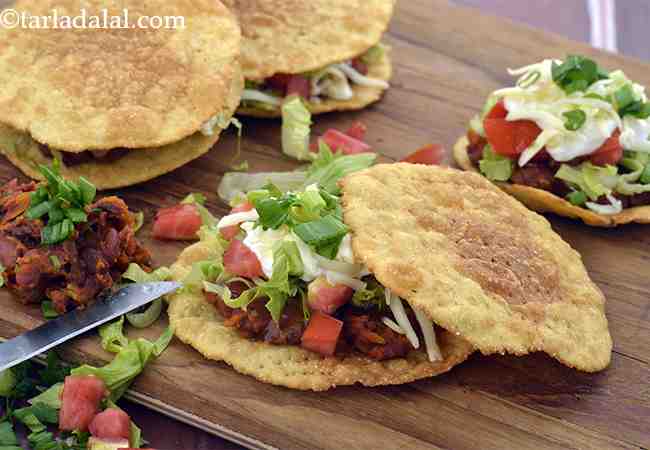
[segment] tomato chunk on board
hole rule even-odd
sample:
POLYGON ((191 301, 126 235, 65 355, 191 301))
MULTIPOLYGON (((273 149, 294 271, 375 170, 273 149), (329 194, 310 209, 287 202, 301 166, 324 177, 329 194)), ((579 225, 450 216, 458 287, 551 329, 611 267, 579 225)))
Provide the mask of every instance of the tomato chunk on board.
POLYGON ((153 237, 157 239, 176 240, 189 240, 198 238, 196 234, 202 225, 202 220, 200 215, 196 206, 191 204, 181 204, 159 210, 156 216, 153 227, 153 237))
POLYGON ((89 430, 92 436, 102 439, 117 439, 124 438, 129 439, 130 435, 130 429, 131 421, 129 416, 122 410, 115 408, 109 408, 95 416, 89 426, 89 430))
POLYGON ((89 375, 87 376, 69 376, 65 378, 64 383, 61 400, 61 408, 59 414, 59 429, 66 431, 73 431, 75 430, 86 431, 98 412, 101 400, 108 394, 104 381, 96 376, 89 375))
POLYGON ((403 162, 420 164, 431 165, 439 165, 442 161, 445 152, 443 147, 438 144, 432 144, 421 148, 408 156, 401 160, 403 162))
POLYGON ((243 242, 237 239, 233 239, 230 244, 223 257, 224 268, 230 273, 234 275, 252 279, 253 278, 260 277, 264 275, 261 264, 254 252, 247 247, 243 242))
POLYGON ((345 133, 347 135, 355 139, 362 141, 364 140, 367 130, 367 126, 360 121, 355 121, 345 133))
POLYGON ((322 139, 334 153, 341 151, 344 155, 349 155, 361 153, 371 152, 372 148, 364 142, 358 139, 352 137, 335 129, 329 129, 318 139, 322 139))
POLYGON ((514 158, 516 157, 532 144, 542 131, 535 122, 528 120, 523 120, 509 121, 505 119, 507 111, 504 105, 503 101, 499 101, 486 116, 483 123, 487 139, 495 152, 503 156, 514 158))
POLYGON ((335 352, 337 343, 343 327, 343 322, 331 316, 322 313, 318 311, 314 311, 311 316, 309 323, 301 339, 301 346, 306 349, 310 350, 325 356, 332 356, 335 352))
POLYGON ((619 142, 620 130, 616 129, 608 139, 603 144, 600 148, 590 155, 589 160, 595 165, 603 166, 608 165, 616 165, 623 156, 623 148, 619 142))
MULTIPOLYGON (((220 231, 221 235, 227 240, 233 239, 238 233, 240 229, 240 225, 233 225, 228 227, 222 228, 220 231)), ((230 213, 232 214, 236 213, 250 211, 255 207, 251 203, 245 202, 236 206, 232 209, 230 213)))
POLYGON ((331 315, 340 307, 346 304, 351 299, 354 292, 352 288, 341 284, 335 285, 330 284, 325 277, 319 277, 310 283, 308 287, 308 303, 311 310, 319 311, 326 314, 331 315))

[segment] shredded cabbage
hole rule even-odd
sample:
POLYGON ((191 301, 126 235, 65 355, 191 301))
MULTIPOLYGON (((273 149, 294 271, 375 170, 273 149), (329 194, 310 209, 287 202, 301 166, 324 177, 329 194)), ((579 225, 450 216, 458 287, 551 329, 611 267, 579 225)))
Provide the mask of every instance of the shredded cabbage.
POLYGON ((363 86, 370 87, 376 87, 385 89, 389 89, 389 85, 386 81, 367 77, 360 73, 349 64, 347 63, 342 63, 335 66, 343 72, 347 77, 351 79, 353 83, 363 86))
POLYGON ((610 203, 609 205, 605 205, 592 202, 586 202, 585 205, 591 210, 600 214, 607 215, 619 214, 622 210, 622 202, 610 194, 607 194, 607 198, 610 203))
POLYGON ((259 90, 253 89, 243 89, 242 94, 241 101, 252 101, 270 105, 278 107, 282 104, 282 99, 259 90))

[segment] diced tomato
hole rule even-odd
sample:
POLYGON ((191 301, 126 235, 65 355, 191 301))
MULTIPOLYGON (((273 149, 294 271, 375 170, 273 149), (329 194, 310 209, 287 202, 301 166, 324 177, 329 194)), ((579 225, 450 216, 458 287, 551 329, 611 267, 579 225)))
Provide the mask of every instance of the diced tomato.
POLYGON ((325 356, 330 356, 334 354, 338 340, 342 330, 343 322, 333 317, 314 310, 311 316, 310 320, 306 329, 301 338, 301 346, 306 349, 310 350, 325 356))
POLYGON ((157 239, 180 240, 189 240, 198 238, 196 234, 202 224, 202 220, 200 215, 196 206, 192 204, 181 204, 159 210, 156 216, 153 227, 153 237, 157 239))
POLYGON ((369 70, 367 64, 363 62, 360 58, 356 58, 351 61, 351 63, 352 67, 358 72, 362 74, 363 75, 367 75, 369 70))
POLYGON ((341 284, 337 285, 330 284, 325 277, 319 277, 311 282, 308 287, 308 301, 310 309, 322 312, 331 315, 340 307, 349 302, 354 292, 350 287, 341 284))
MULTIPOLYGON (((229 227, 223 228, 220 231, 221 234, 225 239, 230 240, 234 238, 238 233, 240 229, 240 225, 234 225, 229 227)), ((231 210, 230 214, 232 214, 240 212, 244 212, 252 210, 254 206, 250 202, 245 202, 236 206, 231 210)))
POLYGON ((298 95, 304 99, 308 99, 311 95, 311 83, 309 79, 301 75, 293 75, 289 80, 286 89, 285 95, 288 96, 294 94, 298 95))
POLYGON ((362 141, 349 136, 335 129, 330 129, 325 132, 321 138, 330 148, 334 152, 341 151, 344 155, 349 155, 373 151, 369 145, 362 141))
POLYGON ((438 144, 431 144, 420 149, 401 160, 403 162, 430 165, 439 165, 443 158, 445 152, 443 147, 438 144))
POLYGON ((364 140, 367 130, 367 128, 365 124, 359 121, 355 121, 345 133, 347 135, 351 137, 360 141, 364 140))
POLYGON ((508 113, 503 100, 499 100, 488 113, 484 119, 505 119, 508 113))
POLYGON ((109 408, 95 416, 89 426, 89 430, 92 436, 102 439, 117 439, 124 438, 128 439, 130 435, 130 427, 131 421, 129 416, 122 410, 115 408, 109 408))
POLYGON ((233 239, 230 244, 223 257, 224 268, 231 274, 251 279, 254 278, 263 276, 263 271, 260 262, 254 252, 249 249, 243 242, 237 239, 233 239))
POLYGON ((290 80, 291 76, 290 74, 283 74, 279 73, 274 75, 266 80, 265 84, 274 89, 280 91, 284 94, 285 93, 290 80))
POLYGON ((599 149, 590 156, 590 161, 595 165, 605 166, 606 165, 616 165, 623 155, 623 148, 619 141, 620 132, 617 128, 613 133, 610 138, 607 139, 599 149))
POLYGON ((527 120, 508 121, 505 119, 507 112, 503 102, 498 102, 487 115, 483 123, 487 139, 495 152, 501 155, 509 157, 515 157, 520 154, 533 143, 542 130, 533 121, 527 120))
POLYGON ((61 401, 61 408, 59 414, 59 429, 66 431, 71 431, 75 430, 86 431, 95 416, 98 412, 101 400, 108 394, 104 381, 96 376, 88 375, 90 376, 69 376, 65 378, 61 401))

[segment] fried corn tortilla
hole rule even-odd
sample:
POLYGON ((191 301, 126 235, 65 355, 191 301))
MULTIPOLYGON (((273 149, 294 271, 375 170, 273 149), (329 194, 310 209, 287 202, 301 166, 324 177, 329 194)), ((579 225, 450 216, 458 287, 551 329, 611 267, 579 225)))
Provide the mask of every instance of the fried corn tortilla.
POLYGON ((242 69, 246 79, 260 81, 277 73, 296 74, 317 70, 328 65, 353 58, 360 55, 379 42, 392 17, 395 0, 224 0, 225 4, 233 10, 239 18, 242 30, 242 69))
MULTIPOLYGON (((650 206, 639 206, 625 209, 619 213, 611 215, 604 215, 572 204, 568 201, 550 192, 532 187, 503 182, 496 182, 495 184, 533 210, 541 213, 550 212, 558 215, 581 220, 587 225, 605 227, 612 227, 628 223, 650 223, 650 206)), ((463 136, 456 143, 453 150, 454 159, 461 168, 468 171, 479 172, 469 159, 467 152, 467 148, 469 144, 467 137, 463 136)))
MULTIPOLYGON (((122 187, 146 181, 171 171, 208 152, 218 140, 222 129, 215 127, 213 136, 206 136, 199 132, 177 142, 157 148, 132 150, 117 160, 109 162, 93 161, 68 167, 61 163, 60 171, 65 178, 75 179, 82 175, 92 182, 100 190, 122 187)), ((54 161, 41 151, 38 143, 28 134, 0 124, 0 150, 10 161, 31 178, 42 179, 42 175, 38 168, 39 164, 50 164, 54 161)), ((224 110, 221 113, 223 120, 227 122, 232 116, 238 105, 243 84, 242 76, 234 76, 224 110)))
POLYGON ((590 372, 604 369, 610 363, 612 343, 605 314, 605 299, 598 287, 590 280, 579 254, 558 236, 543 217, 529 210, 478 174, 447 168, 400 163, 376 166, 349 176, 342 181, 344 218, 351 231, 354 256, 374 273, 379 282, 392 288, 413 307, 426 311, 436 324, 463 337, 484 354, 509 352, 518 355, 543 350, 567 366, 590 372))
MULTIPOLYGON (((437 338, 444 358, 442 362, 431 363, 423 350, 411 352, 407 358, 399 358, 383 361, 378 361, 359 356, 333 357, 324 357, 296 346, 282 346, 253 341, 239 335, 235 328, 225 326, 215 307, 205 301, 201 293, 183 292, 170 296, 169 317, 177 337, 183 342, 192 346, 207 358, 225 362, 241 373, 252 376, 261 381, 295 389, 321 391, 338 386, 358 383, 369 386, 400 384, 444 373, 467 358, 473 350, 466 341, 450 333, 439 332, 437 338)), ((186 248, 172 267, 173 279, 182 280, 190 270, 193 263, 214 257, 215 246, 208 241, 203 241, 186 248)))
MULTIPOLYGON (((337 100, 326 98, 319 102, 307 101, 305 103, 312 114, 318 114, 336 111, 357 110, 361 109, 379 100, 385 91, 383 88, 356 85, 352 85, 354 97, 349 100, 337 100)), ((368 76, 372 78, 382 80, 388 82, 392 75, 392 67, 390 57, 390 49, 385 46, 385 50, 380 59, 373 64, 368 66, 368 76)), ((279 107, 272 109, 268 109, 240 107, 237 112, 243 115, 262 118, 274 118, 281 117, 281 111, 279 107)))
POLYGON ((225 108, 234 77, 239 76, 236 63, 239 57, 240 33, 236 19, 218 0, 174 1, 158 0, 143 2, 132 0, 116 0, 109 5, 100 0, 81 1, 77 0, 19 0, 13 8, 34 15, 49 15, 54 8, 62 14, 77 16, 84 7, 88 15, 99 14, 105 7, 109 14, 121 16, 123 9, 128 9, 133 24, 141 16, 184 16, 186 27, 173 29, 46 29, 0 28, 0 122, 31 135, 35 140, 57 149, 75 152, 121 148, 144 148, 159 147, 176 142, 195 133, 206 122, 225 108))

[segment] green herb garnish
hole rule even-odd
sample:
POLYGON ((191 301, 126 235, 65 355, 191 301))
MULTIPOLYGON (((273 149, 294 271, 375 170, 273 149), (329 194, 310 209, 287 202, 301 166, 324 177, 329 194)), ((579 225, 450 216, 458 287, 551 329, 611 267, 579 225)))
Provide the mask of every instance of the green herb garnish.
POLYGON ((94 199, 96 195, 96 187, 82 176, 77 183, 67 180, 60 175, 58 160, 55 160, 51 168, 40 164, 39 169, 45 179, 47 184, 38 188, 30 197, 30 206, 26 213, 27 219, 43 219, 47 216, 46 224, 41 233, 41 243, 45 245, 52 245, 65 241, 74 233, 74 224, 87 221, 87 215, 85 209, 94 199))
POLYGON ((592 84, 598 80, 608 78, 608 74, 603 70, 592 60, 582 56, 571 55, 561 64, 553 63, 552 68, 552 77, 554 82, 568 95, 575 92, 584 91, 592 84))

